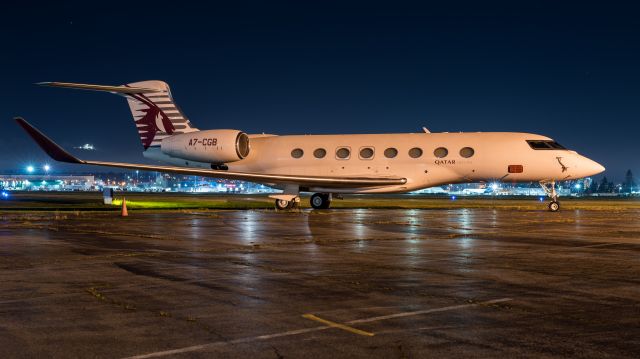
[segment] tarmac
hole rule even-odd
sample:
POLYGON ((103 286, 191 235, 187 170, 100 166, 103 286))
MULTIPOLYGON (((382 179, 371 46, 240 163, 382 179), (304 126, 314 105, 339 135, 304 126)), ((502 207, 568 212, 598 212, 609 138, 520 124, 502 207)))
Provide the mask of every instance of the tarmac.
POLYGON ((512 357, 640 357, 640 210, 561 210, 558 214, 541 210, 461 209, 345 209, 278 212, 273 210, 167 211, 131 211, 126 219, 113 212, 17 212, 0 214, 0 357, 44 357, 149 358, 153 357, 296 358, 356 357, 397 358, 452 357, 461 358, 512 357))

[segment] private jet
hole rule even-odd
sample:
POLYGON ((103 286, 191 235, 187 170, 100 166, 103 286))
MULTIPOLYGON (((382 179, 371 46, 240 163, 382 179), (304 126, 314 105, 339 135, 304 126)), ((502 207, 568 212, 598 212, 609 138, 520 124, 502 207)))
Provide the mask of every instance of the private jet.
POLYGON ((419 133, 300 135, 249 134, 237 129, 223 129, 201 130, 193 126, 174 101, 169 86, 163 81, 144 81, 117 86, 56 82, 38 83, 44 86, 108 92, 122 96, 127 99, 143 148, 143 156, 164 165, 156 165, 86 160, 75 157, 22 118, 16 118, 17 122, 51 158, 61 162, 171 173, 255 182, 283 191, 269 196, 275 200, 276 208, 282 210, 299 206, 301 192, 311 192, 310 204, 315 209, 328 209, 333 198, 346 194, 403 193, 441 185, 484 181, 538 182, 550 198, 548 209, 554 212, 560 209, 556 187, 556 181, 571 180, 594 175, 604 171, 604 167, 596 162, 562 146, 551 138, 535 134, 510 132, 432 133, 425 128, 419 133))

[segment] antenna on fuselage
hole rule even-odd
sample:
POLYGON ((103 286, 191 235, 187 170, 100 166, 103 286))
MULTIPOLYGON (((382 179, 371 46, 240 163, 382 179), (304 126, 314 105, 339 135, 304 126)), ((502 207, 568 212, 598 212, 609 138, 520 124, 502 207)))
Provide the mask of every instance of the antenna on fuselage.
POLYGON ((431 131, 430 131, 425 127, 423 125, 422 129, 424 132, 425 133, 431 133, 431 131))

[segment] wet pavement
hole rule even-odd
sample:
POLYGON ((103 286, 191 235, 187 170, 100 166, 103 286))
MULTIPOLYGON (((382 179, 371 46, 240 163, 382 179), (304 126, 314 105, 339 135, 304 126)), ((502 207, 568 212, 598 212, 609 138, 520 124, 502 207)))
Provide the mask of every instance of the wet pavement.
POLYGON ((363 357, 398 358, 444 357, 639 357, 640 345, 640 210, 567 210, 559 212, 483 209, 423 210, 349 209, 342 210, 282 212, 267 210, 134 213, 126 219, 111 213, 6 213, 0 215, 0 357, 219 357, 288 358, 363 357))

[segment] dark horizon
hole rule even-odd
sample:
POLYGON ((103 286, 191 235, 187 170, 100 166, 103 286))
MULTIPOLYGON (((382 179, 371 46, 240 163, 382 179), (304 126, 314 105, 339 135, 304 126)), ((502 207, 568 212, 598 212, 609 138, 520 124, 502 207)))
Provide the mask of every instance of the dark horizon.
POLYGON ((125 100, 109 94, 37 87, 34 82, 61 81, 119 85, 142 80, 159 79, 170 84, 175 99, 194 125, 202 129, 235 128, 251 133, 293 134, 419 132, 424 125, 433 132, 516 131, 546 135, 605 166, 607 179, 621 181, 627 169, 639 174, 640 142, 635 139, 640 129, 640 20, 637 5, 620 3, 466 3, 425 5, 420 3, 402 3, 391 6, 374 2, 268 3, 166 5, 141 2, 112 2, 108 4, 28 2, 3 6, 0 37, 3 50, 0 69, 2 76, 0 115, 5 120, 0 138, 0 170, 17 171, 29 164, 51 163, 57 169, 86 173, 90 168, 53 163, 11 119, 21 115, 66 148, 92 143, 97 151, 73 153, 96 160, 146 162, 125 100))

